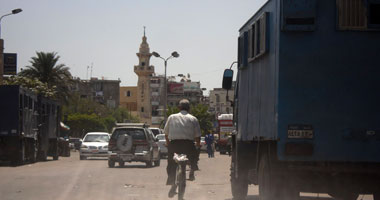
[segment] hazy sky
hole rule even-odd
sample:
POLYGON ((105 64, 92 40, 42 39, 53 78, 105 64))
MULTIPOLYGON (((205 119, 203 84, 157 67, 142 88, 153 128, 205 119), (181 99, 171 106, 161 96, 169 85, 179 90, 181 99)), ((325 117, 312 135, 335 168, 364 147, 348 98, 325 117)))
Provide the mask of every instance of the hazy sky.
MULTIPOLYGON (((1 36, 4 40, 5 46, 4 52, 18 54, 18 70, 28 65, 31 57, 36 56, 35 51, 52 52, 57 52, 60 57, 60 62, 68 66, 73 76, 86 79, 87 67, 93 65, 93 72, 91 76, 108 79, 121 79, 121 86, 135 86, 137 82, 137 77, 133 70, 133 66, 138 64, 137 54, 143 35, 143 26, 147 26, 146 33, 151 51, 157 51, 164 57, 169 57, 172 51, 176 51, 180 54, 180 58, 168 60, 168 75, 186 74, 190 73, 192 81, 201 81, 201 86, 209 89, 221 87, 222 73, 237 57, 237 42, 238 30, 267 0, 0 0, 0 15, 4 15, 16 8, 22 8, 24 12, 3 18, 1 25, 1 36)), ((164 73, 163 61, 152 56, 150 64, 155 66, 156 73, 160 74, 164 73)))

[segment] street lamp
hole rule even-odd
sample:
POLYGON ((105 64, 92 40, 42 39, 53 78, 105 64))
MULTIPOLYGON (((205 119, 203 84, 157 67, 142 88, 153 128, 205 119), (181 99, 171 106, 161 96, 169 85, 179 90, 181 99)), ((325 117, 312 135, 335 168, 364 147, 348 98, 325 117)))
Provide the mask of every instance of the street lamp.
POLYGON ((5 17, 13 14, 17 14, 23 11, 22 10, 22 9, 19 8, 17 9, 12 10, 12 12, 4 15, 0 17, 0 40, 1 38, 1 20, 5 17))
POLYGON ((165 89, 164 90, 165 94, 164 107, 164 121, 166 124, 167 116, 167 112, 166 114, 167 106, 167 61, 172 58, 178 58, 179 56, 179 54, 175 51, 173 52, 172 52, 171 56, 165 59, 166 58, 161 57, 159 53, 155 52, 152 52, 152 55, 163 60, 164 60, 165 74, 164 85, 165 89))
POLYGON ((17 9, 12 10, 12 12, 8 14, 6 14, 0 17, 0 85, 4 84, 3 83, 4 66, 3 58, 4 42, 2 38, 1 40, 1 20, 5 17, 10 15, 15 14, 22 12, 22 9, 19 8, 17 9))

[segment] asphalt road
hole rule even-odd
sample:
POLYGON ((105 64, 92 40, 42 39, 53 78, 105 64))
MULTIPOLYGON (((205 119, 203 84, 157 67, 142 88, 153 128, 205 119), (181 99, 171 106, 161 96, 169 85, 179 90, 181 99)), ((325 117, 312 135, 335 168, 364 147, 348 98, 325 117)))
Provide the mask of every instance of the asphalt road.
MULTIPOLYGON (((106 159, 95 159, 80 161, 78 152, 72 152, 71 157, 62 157, 57 161, 50 160, 16 167, 11 167, 4 163, 0 165, 0 200, 19 200, 23 199, 34 200, 85 200, 89 199, 126 200, 139 200, 168 199, 167 194, 169 187, 165 185, 166 177, 166 160, 161 160, 161 166, 158 167, 146 168, 144 163, 128 163, 123 167, 108 168, 106 159)), ((199 165, 201 171, 196 171, 196 180, 187 184, 185 199, 190 200, 232 200, 229 181, 229 171, 230 157, 226 155, 222 155, 216 154, 215 158, 208 159, 206 154, 201 154, 199 165)), ((308 197, 302 197, 301 200, 333 200, 326 195, 319 195, 313 194, 308 197)), ((255 186, 250 186, 248 200, 258 200, 258 188, 255 186)), ((358 198, 365 200, 372 200, 372 196, 368 195, 358 198)))

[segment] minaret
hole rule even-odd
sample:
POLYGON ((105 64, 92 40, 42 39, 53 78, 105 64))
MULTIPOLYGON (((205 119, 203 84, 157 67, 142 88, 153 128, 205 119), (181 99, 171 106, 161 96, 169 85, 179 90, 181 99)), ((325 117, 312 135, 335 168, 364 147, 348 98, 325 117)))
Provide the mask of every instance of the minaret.
POLYGON ((151 100, 150 83, 150 79, 154 71, 154 66, 150 66, 150 58, 152 55, 150 52, 149 46, 145 33, 145 26, 144 29, 144 34, 137 57, 139 58, 139 65, 134 66, 134 72, 138 75, 137 93, 138 91, 137 98, 137 109, 141 122, 145 122, 151 125, 151 100))

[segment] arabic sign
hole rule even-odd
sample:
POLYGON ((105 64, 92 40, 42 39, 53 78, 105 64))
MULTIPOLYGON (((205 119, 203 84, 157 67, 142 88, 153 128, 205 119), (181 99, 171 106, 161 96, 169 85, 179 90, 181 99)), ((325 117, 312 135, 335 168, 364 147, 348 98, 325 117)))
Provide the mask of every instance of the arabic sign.
POLYGON ((200 83, 198 82, 184 82, 183 85, 184 83, 183 88, 184 92, 193 92, 200 91, 200 83))
POLYGON ((3 55, 4 71, 4 75, 16 75, 17 71, 17 54, 15 53, 4 53, 3 55))
POLYGON ((183 85, 183 83, 179 83, 171 82, 173 83, 168 83, 168 91, 169 93, 178 94, 183 94, 184 90, 183 85))

